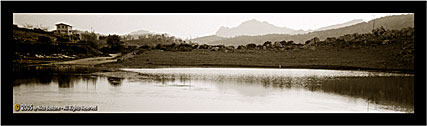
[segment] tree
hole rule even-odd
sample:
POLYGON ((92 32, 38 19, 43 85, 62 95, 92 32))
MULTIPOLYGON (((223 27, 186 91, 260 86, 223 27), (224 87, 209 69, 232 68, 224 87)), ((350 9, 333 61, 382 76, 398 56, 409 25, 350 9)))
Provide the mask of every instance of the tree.
POLYGON ((251 44, 247 44, 246 48, 247 46, 247 49, 255 49, 256 45, 257 44, 252 43, 251 44))
POLYGON ((114 51, 115 51, 119 50, 122 46, 122 42, 120 41, 120 37, 117 35, 109 35, 107 38, 107 43, 110 49, 114 51))
POLYGON ((23 24, 23 27, 27 29, 38 29, 43 31, 47 31, 48 29, 48 27, 45 27, 42 25, 41 24, 37 26, 35 25, 27 24, 23 24))
POLYGON ((45 36, 39 36, 38 38, 38 42, 45 43, 51 43, 52 41, 49 37, 45 36))
POLYGON ((29 29, 35 28, 34 27, 34 26, 30 24, 23 24, 23 27, 29 29))
POLYGON ((245 49, 247 48, 243 45, 239 45, 237 49, 239 50, 244 49, 245 49))
POLYGON ((263 46, 270 47, 272 46, 272 42, 268 41, 267 41, 265 42, 264 42, 263 46))
POLYGON ((82 34, 81 34, 83 42, 84 41, 96 41, 97 39, 97 35, 95 33, 91 33, 87 32, 82 34))
POLYGON ((42 29, 40 30, 47 31, 48 29, 48 27, 44 27, 41 23, 37 28, 42 29))

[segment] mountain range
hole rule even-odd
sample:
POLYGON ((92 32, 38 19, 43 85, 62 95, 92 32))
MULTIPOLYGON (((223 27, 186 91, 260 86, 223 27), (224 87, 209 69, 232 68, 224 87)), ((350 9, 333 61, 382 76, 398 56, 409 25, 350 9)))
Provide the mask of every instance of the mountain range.
POLYGON ((222 27, 217 31, 215 35, 206 36, 193 39, 193 41, 197 42, 201 44, 205 44, 213 41, 217 41, 222 40, 227 38, 243 36, 255 36, 273 34, 287 34, 291 35, 302 34, 311 32, 315 31, 319 31, 331 29, 335 29, 352 25, 363 22, 363 20, 359 19, 357 19, 343 23, 329 26, 320 28, 315 30, 306 30, 308 31, 300 30, 296 30, 285 27, 279 27, 271 24, 265 21, 263 22, 254 19, 243 22, 239 26, 231 28, 226 27, 222 27))
MULTIPOLYGON (((328 37, 336 37, 341 36, 347 34, 359 33, 359 34, 371 32, 374 26, 376 28, 382 26, 386 29, 394 29, 399 30, 403 28, 410 27, 414 27, 414 14, 407 14, 405 15, 400 15, 388 16, 380 18, 375 19, 365 23, 362 19, 357 19, 342 23, 307 31, 301 30, 295 30, 290 28, 284 27, 279 27, 269 23, 265 21, 262 22, 255 19, 250 20, 243 22, 236 27, 229 28, 227 27, 220 27, 216 34, 192 39, 192 41, 201 44, 210 44, 215 45, 219 44, 228 45, 232 45, 236 46, 241 45, 245 45, 250 43, 261 44, 267 41, 280 41, 284 40, 289 41, 293 41, 296 43, 303 43, 307 40, 316 37, 320 38, 322 41, 328 37)), ((127 34, 136 37, 145 34, 155 34, 149 31, 144 30, 140 30, 127 34)))
POLYGON ((354 20, 340 24, 338 24, 321 28, 320 28, 316 30, 306 30, 308 31, 300 30, 295 30, 290 28, 284 27, 279 27, 269 23, 265 21, 262 22, 255 19, 253 19, 241 23, 239 26, 231 28, 226 27, 222 26, 216 33, 216 36, 225 37, 247 36, 254 36, 272 34, 289 34, 291 35, 308 33, 309 32, 333 29, 344 27, 356 24, 363 22, 363 20, 359 19, 354 20))
MULTIPOLYGON (((210 44, 218 45, 216 44, 231 45, 237 46, 240 45, 245 45, 250 43, 261 44, 267 41, 280 41, 284 40, 289 41, 293 41, 296 43, 303 43, 307 40, 317 37, 323 40, 329 37, 335 37, 342 36, 346 34, 350 34, 359 33, 359 34, 368 33, 372 31, 373 27, 377 28, 382 26, 386 29, 395 30, 399 30, 403 28, 410 27, 414 27, 414 14, 406 14, 404 15, 400 15, 388 16, 380 18, 375 19, 368 22, 361 22, 361 20, 354 20, 346 23, 334 25, 318 29, 314 31, 302 34, 285 34, 281 33, 262 35, 253 36, 249 35, 238 36, 236 37, 226 38, 219 36, 208 36, 214 41, 210 41, 200 42, 210 44)), ((195 41, 198 42, 200 38, 196 38, 195 41)))

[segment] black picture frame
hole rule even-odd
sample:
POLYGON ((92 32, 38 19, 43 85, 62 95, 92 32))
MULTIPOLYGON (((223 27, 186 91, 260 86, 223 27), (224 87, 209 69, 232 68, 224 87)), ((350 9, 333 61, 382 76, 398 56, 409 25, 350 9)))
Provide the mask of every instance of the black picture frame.
POLYGON ((44 2, 14 1, 3 1, 1 5, 2 15, 2 36, 1 40, 2 76, 1 84, 2 88, 2 123, 6 125, 44 124, 99 124, 103 125, 118 124, 160 124, 164 125, 173 124, 197 124, 202 125, 211 124, 215 125, 219 124, 232 125, 237 124, 244 125, 287 124, 294 125, 298 124, 307 125, 320 124, 333 125, 337 124, 342 125, 360 125, 364 124, 375 125, 379 124, 386 125, 426 125, 426 66, 426 47, 426 24, 426 3, 422 1, 416 2, 371 2, 365 1, 331 2, 309 1, 296 2, 284 1, 176 1, 149 1, 137 2, 133 1, 123 2, 101 1, 78 2, 54 1, 44 2), (12 54, 15 47, 11 42, 12 38, 12 13, 231 13, 237 13, 415 13, 415 41, 416 46, 415 67, 415 113, 411 114, 367 114, 359 113, 355 114, 349 113, 334 114, 320 113, 300 113, 296 114, 276 113, 272 114, 268 113, 249 114, 241 113, 202 113, 198 114, 192 113, 183 114, 169 113, 148 114, 128 113, 73 114, 23 114, 19 113, 13 114, 12 104, 12 85, 13 81, 10 75, 12 71, 10 54, 12 54), (67 5, 67 7, 59 6, 61 5, 67 5))

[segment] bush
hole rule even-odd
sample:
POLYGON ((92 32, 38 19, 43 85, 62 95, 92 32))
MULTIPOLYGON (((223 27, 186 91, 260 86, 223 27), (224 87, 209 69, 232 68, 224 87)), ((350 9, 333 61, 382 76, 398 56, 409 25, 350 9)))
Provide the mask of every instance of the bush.
POLYGON ((39 36, 38 38, 38 42, 45 43, 50 43, 53 41, 49 38, 51 37, 43 36, 39 36))
POLYGON ((256 48, 256 44, 250 43, 252 44, 247 44, 246 48, 247 46, 247 49, 255 49, 256 48))
POLYGON ((117 35, 109 35, 107 39, 107 43, 111 51, 115 52, 116 51, 120 51, 123 47, 123 43, 124 42, 120 41, 120 37, 117 35))
POLYGON ((245 49, 247 48, 243 45, 239 45, 237 49, 239 50, 244 49, 245 49))
POLYGON ((147 45, 142 45, 144 46, 139 47, 139 49, 151 49, 151 47, 147 45))

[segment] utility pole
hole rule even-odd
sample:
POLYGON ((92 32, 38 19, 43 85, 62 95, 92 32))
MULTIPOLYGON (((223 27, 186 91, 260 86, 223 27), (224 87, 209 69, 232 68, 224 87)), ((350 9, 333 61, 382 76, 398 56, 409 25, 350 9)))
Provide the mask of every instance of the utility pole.
POLYGON ((374 19, 373 17, 373 31, 375 28, 374 29, 375 26, 375 15, 373 15, 374 19))

